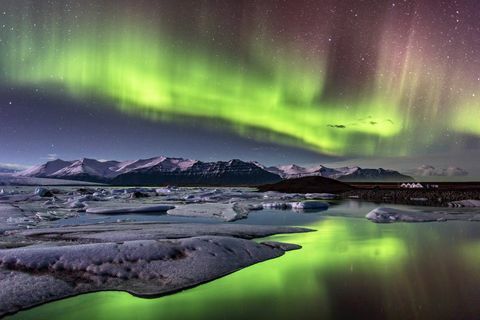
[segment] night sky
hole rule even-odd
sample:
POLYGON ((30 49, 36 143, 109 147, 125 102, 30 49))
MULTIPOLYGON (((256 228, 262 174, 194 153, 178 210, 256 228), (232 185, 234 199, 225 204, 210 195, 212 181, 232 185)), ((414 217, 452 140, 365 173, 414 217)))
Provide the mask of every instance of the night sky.
POLYGON ((121 160, 160 155, 189 157, 204 160, 239 158, 272 164, 359 161, 385 159, 383 165, 396 167, 395 162, 408 162, 413 166, 436 161, 440 165, 473 166, 480 152, 480 2, 476 0, 447 1, 301 0, 251 0, 65 1, 1 0, 0 8, 0 163, 34 164, 56 157, 67 159, 86 157, 121 160))

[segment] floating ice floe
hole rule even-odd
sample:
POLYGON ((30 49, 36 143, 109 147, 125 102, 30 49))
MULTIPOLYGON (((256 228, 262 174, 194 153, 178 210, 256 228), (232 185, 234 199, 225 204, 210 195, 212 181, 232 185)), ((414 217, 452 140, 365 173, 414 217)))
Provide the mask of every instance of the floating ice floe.
POLYGON ((65 215, 57 212, 55 211, 48 211, 46 212, 37 212, 35 215, 38 219, 43 220, 52 221, 61 219, 65 217, 65 215))
POLYGON ((381 207, 382 208, 377 208, 369 212, 365 217, 369 220, 378 223, 406 222, 421 222, 444 221, 445 217, 438 215, 434 213, 409 211, 396 209, 395 208, 381 207))
POLYGON ((56 200, 54 199, 56 198, 51 198, 53 199, 48 200, 43 203, 44 206, 50 206, 55 205, 56 200))
POLYGON ((264 208, 262 204, 248 203, 243 203, 242 206, 245 206, 248 210, 252 211, 256 211, 263 210, 263 208, 264 208))
POLYGON ((283 195, 285 194, 279 192, 273 191, 268 191, 263 193, 263 198, 279 198, 283 195))
POLYGON ((280 202, 273 202, 271 203, 264 203, 262 204, 264 209, 278 209, 283 210, 292 208, 290 203, 280 202))
POLYGON ((86 203, 81 201, 76 200, 72 200, 74 201, 67 202, 67 206, 70 208, 75 209, 73 208, 81 209, 85 208, 87 205, 86 203))
POLYGON ((7 223, 11 224, 15 224, 30 223, 32 222, 32 220, 26 217, 8 217, 6 220, 7 223))
POLYGON ((69 199, 68 203, 69 202, 73 202, 74 201, 79 202, 96 201, 105 201, 109 200, 107 198, 91 195, 84 195, 82 196, 76 197, 69 199))
POLYGON ((319 201, 309 200, 308 201, 292 202, 288 203, 284 202, 263 203, 263 208, 266 209, 277 209, 284 210, 288 209, 299 210, 325 210, 329 208, 329 204, 323 201, 319 201))
POLYGON ((172 190, 169 188, 159 188, 155 189, 155 192, 159 195, 168 194, 172 193, 172 190))
POLYGON ((329 200, 336 199, 338 196, 336 194, 326 193, 307 193, 309 194, 305 194, 305 198, 308 199, 318 199, 329 200))
POLYGON ((167 214, 174 216, 194 217, 211 218, 216 218, 221 219, 225 221, 233 221, 248 217, 247 216, 249 211, 250 211, 247 207, 243 207, 235 203, 221 204, 223 203, 206 203, 202 204, 190 204, 179 206, 175 208, 168 211, 167 214))
POLYGON ((175 206, 169 205, 143 205, 145 206, 125 207, 101 207, 89 208, 85 211, 88 213, 95 214, 116 214, 137 213, 152 213, 156 212, 163 213, 167 212, 167 211, 175 208, 175 206))
POLYGON ((313 201, 292 202, 291 205, 292 209, 297 210, 325 210, 329 208, 329 204, 325 202, 321 201, 317 201, 311 200, 313 201))
POLYGON ((463 200, 459 201, 455 201, 448 203, 449 207, 480 207, 480 200, 463 200))
POLYGON ((14 190, 7 190, 2 188, 1 190, 0 188, 0 196, 13 195, 18 194, 18 191, 14 190))
POLYGON ((53 196, 53 193, 49 190, 45 188, 43 188, 39 187, 35 189, 34 194, 35 195, 41 197, 49 197, 53 196))

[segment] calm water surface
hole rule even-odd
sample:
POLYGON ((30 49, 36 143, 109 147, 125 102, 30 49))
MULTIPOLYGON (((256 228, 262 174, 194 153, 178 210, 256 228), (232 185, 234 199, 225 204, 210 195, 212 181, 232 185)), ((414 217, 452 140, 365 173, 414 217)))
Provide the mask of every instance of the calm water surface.
POLYGON ((381 225, 372 223, 361 217, 376 205, 347 202, 323 212, 301 214, 288 211, 269 211, 253 213, 249 219, 238 223, 257 223, 290 224, 306 226, 318 230, 311 233, 273 236, 267 239, 301 244, 303 249, 291 252, 280 258, 261 263, 203 285, 176 294, 155 299, 143 299, 119 292, 105 292, 84 295, 51 303, 16 314, 12 319, 234 319, 363 319, 480 319, 480 223, 462 222, 381 225))

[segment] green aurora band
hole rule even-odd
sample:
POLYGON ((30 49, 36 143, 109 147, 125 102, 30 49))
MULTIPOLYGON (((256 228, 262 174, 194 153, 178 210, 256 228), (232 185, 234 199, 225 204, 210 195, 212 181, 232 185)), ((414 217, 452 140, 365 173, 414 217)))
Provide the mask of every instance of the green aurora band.
POLYGON ((155 120, 172 121, 183 118, 217 121, 243 136, 306 148, 320 153, 334 155, 373 155, 404 156, 410 154, 413 148, 434 142, 440 128, 445 126, 469 133, 480 134, 466 111, 473 109, 466 106, 452 122, 436 119, 434 125, 425 128, 425 119, 446 111, 442 106, 445 101, 441 93, 443 69, 430 68, 429 72, 437 74, 439 83, 432 83, 431 78, 421 74, 426 57, 413 57, 411 52, 398 56, 388 42, 393 35, 386 33, 378 64, 378 71, 371 89, 353 99, 325 99, 329 52, 311 54, 306 50, 300 53, 287 45, 280 48, 270 46, 265 38, 268 31, 252 32, 251 39, 260 37, 260 41, 249 41, 248 62, 226 52, 209 50, 195 42, 181 46, 156 22, 148 22, 119 13, 114 19, 84 18, 74 22, 73 15, 58 14, 58 21, 44 20, 37 23, 29 12, 18 12, 16 19, 7 21, 7 43, 0 54, 4 81, 10 84, 47 89, 52 92, 65 89, 68 95, 80 99, 95 97, 110 101, 122 111, 155 120))

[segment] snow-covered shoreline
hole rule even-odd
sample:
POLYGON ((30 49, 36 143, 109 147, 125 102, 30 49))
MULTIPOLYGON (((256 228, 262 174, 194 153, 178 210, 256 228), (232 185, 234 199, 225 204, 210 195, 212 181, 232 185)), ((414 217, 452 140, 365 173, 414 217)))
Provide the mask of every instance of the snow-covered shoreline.
POLYGON ((300 228, 256 226, 224 224, 209 225, 195 224, 106 224, 99 226, 86 226, 67 228, 50 228, 39 230, 9 232, 6 240, 10 239, 11 249, 0 249, 0 317, 37 305, 67 297, 89 292, 109 290, 121 290, 143 297, 163 295, 210 281, 256 263, 281 256, 288 250, 300 249, 297 245, 272 242, 258 243, 247 239, 281 233, 305 232, 310 230, 300 228))

